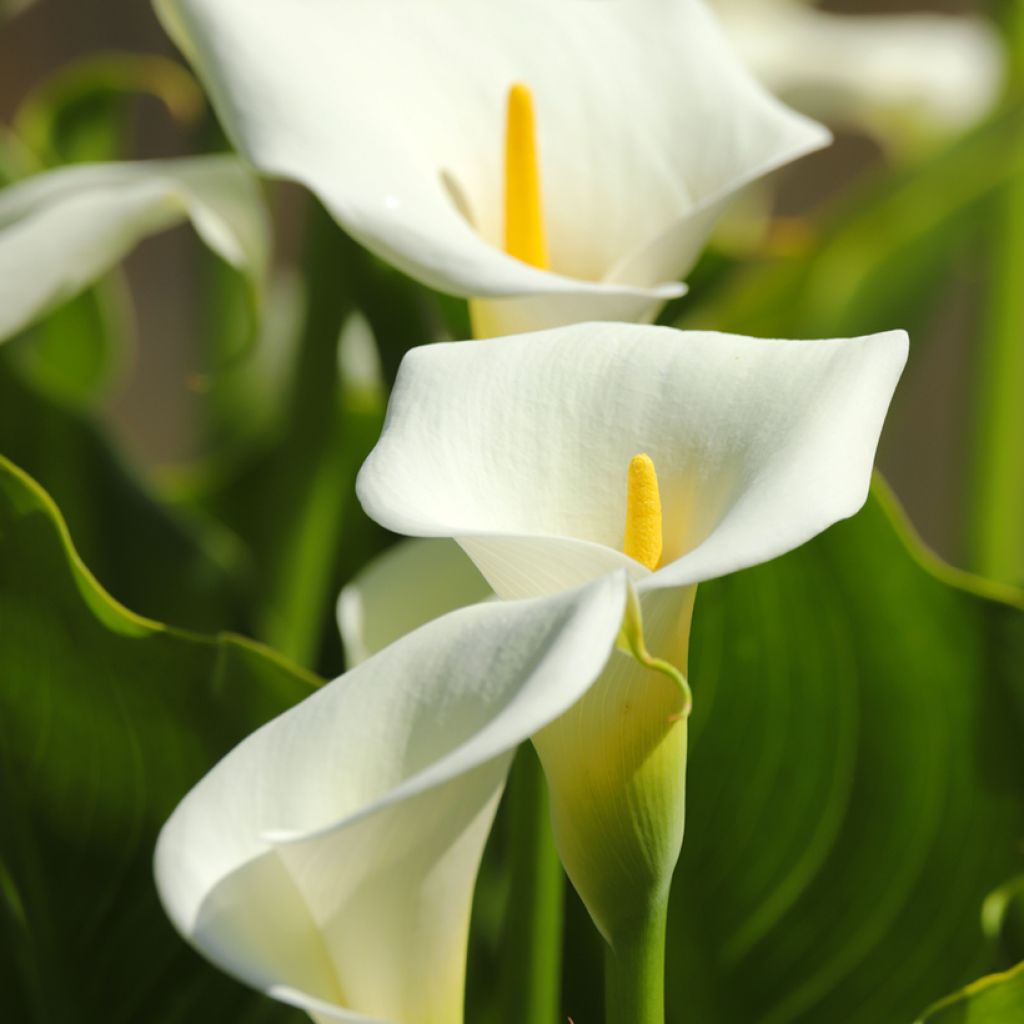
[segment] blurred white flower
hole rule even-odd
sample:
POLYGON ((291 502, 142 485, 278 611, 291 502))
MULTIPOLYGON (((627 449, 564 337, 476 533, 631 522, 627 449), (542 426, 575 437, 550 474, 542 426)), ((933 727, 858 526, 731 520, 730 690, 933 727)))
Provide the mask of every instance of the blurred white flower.
POLYGON ((174 160, 76 165, 42 173, 0 190, 0 343, 97 280, 145 238, 189 219, 208 247, 249 277, 255 289, 262 285, 269 260, 269 224, 257 181, 237 158, 216 156, 174 160))
POLYGON ((768 88, 806 112, 834 124, 849 124, 868 131, 896 150, 927 136, 962 131, 993 107, 1003 84, 1005 56, 995 27, 980 17, 943 15, 938 13, 835 13, 818 10, 807 0, 710 0, 740 54, 768 88))

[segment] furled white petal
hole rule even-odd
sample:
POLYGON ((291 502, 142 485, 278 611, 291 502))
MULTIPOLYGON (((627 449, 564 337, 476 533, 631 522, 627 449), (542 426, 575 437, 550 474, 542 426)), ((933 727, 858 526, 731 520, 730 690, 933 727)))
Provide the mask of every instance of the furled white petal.
POLYGON ((486 600, 493 593, 470 559, 453 541, 446 539, 415 539, 402 541, 370 563, 343 589, 338 602, 338 620, 348 665, 358 664, 414 629, 451 611, 486 600))
POLYGON ((701 0, 192 0, 155 0, 164 24, 199 71, 234 142, 264 171, 304 182, 322 198, 343 226, 374 251, 432 287, 468 296, 507 297, 495 316, 518 329, 590 318, 641 318, 680 289, 674 284, 691 266, 723 201, 739 187, 827 141, 825 129, 787 110, 758 85, 732 54, 701 0), (552 273, 537 270, 501 252, 505 99, 510 86, 521 80, 535 95, 552 273))
POLYGON ((268 260, 269 242, 266 215, 256 181, 236 158, 217 156, 164 161, 79 165, 43 173, 0 191, 0 340, 6 339, 54 307, 74 296, 121 260, 141 239, 189 219, 208 246, 258 284, 262 280, 268 260))
POLYGON ((640 590, 698 582, 776 557, 858 510, 865 499, 883 418, 908 353, 903 331, 845 340, 780 341, 625 324, 587 324, 477 344, 441 344, 408 352, 398 375, 382 437, 361 471, 356 487, 370 516, 400 534, 457 538, 500 596, 548 591, 629 563, 640 590), (652 575, 622 554, 628 462, 639 451, 650 455, 658 472, 664 511, 664 566, 652 575))
MULTIPOLYGON (((617 651, 587 695, 533 738, 548 781, 555 837, 562 863, 600 931, 612 945, 623 927, 634 921, 638 908, 665 896, 680 852, 684 833, 687 712, 684 693, 673 679, 617 651)), ((654 590, 642 596, 643 630, 649 651, 685 674, 695 586, 654 590)))
POLYGON ((997 99, 1003 79, 1006 58, 995 28, 980 18, 934 14, 840 14, 824 12, 792 0, 714 0, 728 33, 751 68, 771 90, 815 116, 850 122, 888 136, 909 129, 958 131, 983 115, 997 99))
POLYGON ((154 861, 160 896, 174 924, 205 956, 246 982, 325 1021, 387 1020, 400 1024, 456 1024, 460 1020, 469 908, 478 863, 514 747, 573 706, 603 670, 622 622, 626 586, 620 573, 577 591, 528 602, 491 602, 455 612, 406 636, 252 735, 226 757, 187 795, 161 832, 154 861))

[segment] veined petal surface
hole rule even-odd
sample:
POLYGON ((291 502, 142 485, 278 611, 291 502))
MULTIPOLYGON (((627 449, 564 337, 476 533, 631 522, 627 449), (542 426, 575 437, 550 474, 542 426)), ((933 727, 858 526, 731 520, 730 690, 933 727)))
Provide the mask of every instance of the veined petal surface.
POLYGON ((585 324, 478 344, 442 344, 411 350, 401 366, 381 438, 360 472, 356 487, 367 513, 390 529, 407 535, 455 537, 501 597, 552 590, 627 565, 640 590, 695 583, 770 559, 801 544, 863 505, 883 419, 907 356, 908 342, 903 332, 828 341, 772 340, 626 324, 585 324), (621 553, 625 515, 627 466, 637 452, 647 452, 658 471, 664 513, 663 566, 653 574, 621 553))
POLYGON ((625 582, 621 574, 552 598, 478 605, 453 613, 405 637, 253 734, 229 754, 188 794, 165 826, 158 843, 154 867, 162 902, 179 931, 211 960, 249 984, 308 1011, 318 1021, 388 1021, 397 1024, 456 1024, 461 1020, 469 907, 479 861, 514 747, 570 708, 599 676, 610 654, 624 616, 625 582))
POLYGON ((203 78, 230 136, 260 169, 303 182, 319 195, 346 229, 376 253, 432 287, 465 296, 524 297, 527 307, 498 311, 522 328, 584 318, 639 318, 681 289, 675 284, 695 260, 721 202, 742 185, 827 142, 826 130, 783 107, 749 75, 728 47, 702 0, 256 0, 155 0, 164 24, 203 78), (544 211, 552 272, 536 269, 502 252, 504 119, 507 90, 520 81, 531 88, 537 110, 544 211))
POLYGON ((43 173, 0 191, 0 341, 8 338, 57 305, 73 297, 116 264, 142 239, 190 219, 205 244, 258 285, 264 277, 269 257, 269 226, 256 180, 235 157, 214 156, 162 161, 78 165, 43 173))

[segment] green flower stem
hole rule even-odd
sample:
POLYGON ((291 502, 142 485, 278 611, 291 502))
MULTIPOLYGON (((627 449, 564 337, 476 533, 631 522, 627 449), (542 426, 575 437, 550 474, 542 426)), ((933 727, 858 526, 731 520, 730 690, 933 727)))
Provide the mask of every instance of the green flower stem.
POLYGON ((349 243, 320 206, 312 205, 309 211, 309 235, 305 260, 309 285, 308 307, 289 405, 286 429, 269 469, 265 493, 277 496, 281 506, 273 522, 274 536, 260 538, 270 551, 268 603, 262 633, 270 644, 300 664, 314 666, 326 618, 324 611, 335 597, 333 571, 337 557, 345 495, 350 482, 343 473, 345 455, 337 361, 337 339, 342 320, 352 306, 350 294, 337 283, 336 268, 349 243))
POLYGON ((663 898, 644 916, 620 931, 606 948, 605 965, 606 1024, 664 1024, 664 964, 667 910, 667 898, 663 898))
MULTIPOLYGON (((987 324, 982 337, 977 402, 971 533, 973 568, 983 575, 1012 583, 1024 583, 1024 403, 1024 303, 1021 299, 1021 283, 1024 279, 1024 178, 1018 176, 1004 187, 994 205, 990 267, 990 291, 987 324)), ((1017 107, 1024 105, 1024 10, 1020 4, 1007 4, 1004 22, 1011 66, 1008 102, 1017 107)), ((1007 144, 1024 154, 1024 139, 1010 139, 1007 144)))
POLYGON ((524 744, 518 752, 509 781, 508 798, 511 897, 503 928, 502 969, 502 1018, 510 1024, 555 1024, 559 1021, 563 926, 564 875, 552 835, 547 787, 543 771, 532 745, 524 744))

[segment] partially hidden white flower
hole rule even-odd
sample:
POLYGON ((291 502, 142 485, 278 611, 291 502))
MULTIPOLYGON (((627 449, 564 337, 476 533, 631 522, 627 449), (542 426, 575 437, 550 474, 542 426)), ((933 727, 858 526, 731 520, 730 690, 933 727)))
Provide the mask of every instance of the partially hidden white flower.
POLYGON ((494 593, 471 561, 454 541, 446 539, 413 539, 400 542, 370 563, 340 594, 337 610, 338 624, 344 645, 347 665, 358 664, 418 627, 451 611, 489 599, 494 593))
MULTIPOLYGON (((547 594, 625 569, 639 594, 643 634, 651 655, 685 673, 691 613, 697 583, 775 558, 857 511, 867 496, 874 454, 885 414, 908 352, 902 331, 841 341, 772 341, 636 325, 588 324, 478 344, 443 344, 410 351, 401 365, 382 436, 360 473, 356 489, 368 514, 391 530, 413 536, 454 538, 502 599, 547 594)), ((663 899, 682 844, 687 694, 666 675, 622 656, 613 661, 584 699, 534 738, 551 790, 556 837, 565 867, 603 934, 611 941, 642 899, 663 899)), ((348 602, 373 600, 372 589, 362 584, 348 602)))
POLYGON ((741 186, 829 141, 826 129, 786 109, 752 78, 731 51, 701 0, 165 0, 155 0, 163 22, 203 79, 232 141, 264 172, 303 182, 321 198, 342 226, 372 251, 431 287, 458 295, 494 300, 475 308, 478 334, 508 333, 589 319, 642 320, 684 289, 677 282, 691 268, 720 211, 741 186))
POLYGON ((269 224, 257 181, 236 157, 214 156, 174 160, 76 165, 36 175, 0 191, 0 342, 10 337, 102 276, 145 238, 189 219, 206 245, 248 277, 254 289, 261 287, 269 260, 269 224))
POLYGON ((922 13, 837 13, 818 10, 805 0, 711 0, 740 55, 770 90, 806 112, 834 123, 849 124, 865 129, 898 148, 922 136, 961 131, 985 114, 997 100, 1005 74, 1005 54, 994 26, 980 17, 922 13))
POLYGON ((456 611, 401 639, 253 734, 225 757, 183 800, 160 833, 154 862, 160 898, 178 931, 219 967, 278 1000, 304 1009, 317 1021, 458 1024, 462 1019, 467 933, 475 875, 515 747, 575 704, 607 664, 622 622, 626 590, 625 574, 616 574, 574 591, 532 601, 491 603, 456 611))

